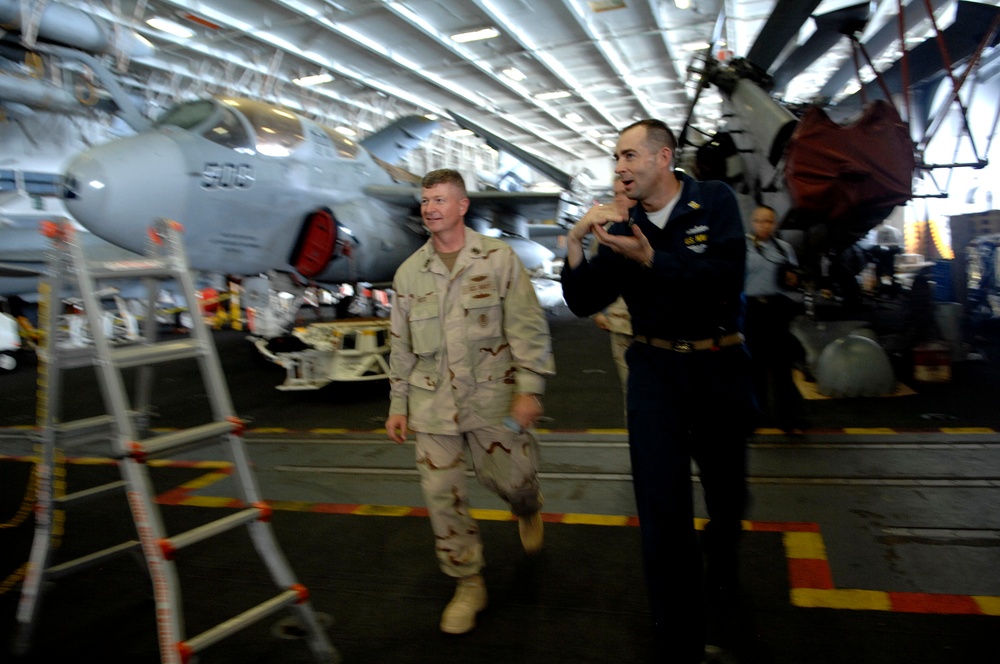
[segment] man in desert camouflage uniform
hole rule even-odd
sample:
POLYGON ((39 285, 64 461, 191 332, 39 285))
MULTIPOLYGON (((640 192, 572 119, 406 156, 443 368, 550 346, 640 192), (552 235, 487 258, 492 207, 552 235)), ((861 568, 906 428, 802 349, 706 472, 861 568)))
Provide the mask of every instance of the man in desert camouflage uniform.
MULTIPOLYGON (((627 305, 622 297, 618 298, 599 313, 594 314, 592 318, 600 329, 606 330, 610 333, 611 351, 622 386, 624 422, 627 427, 627 401, 628 367, 625 354, 632 342, 633 332, 631 322, 631 316, 627 305)), ((637 202, 626 197, 624 184, 617 176, 612 184, 613 196, 613 205, 620 207, 625 215, 637 202)), ((599 243, 593 242, 590 250, 592 255, 596 255, 599 243)))
POLYGON ((474 628, 477 613, 486 607, 487 597, 482 572, 484 561, 478 525, 469 513, 464 454, 467 448, 479 482, 508 502, 518 521, 524 551, 535 554, 542 546, 541 497, 537 478, 538 448, 529 429, 543 412, 540 397, 544 390, 545 376, 555 373, 548 325, 525 268, 508 244, 466 228, 463 218, 470 204, 462 176, 455 170, 443 169, 427 173, 422 182, 421 215, 433 237, 402 264, 395 275, 391 318, 390 407, 385 429, 395 443, 405 442, 408 428, 416 433, 416 459, 442 571, 457 579, 457 592, 442 614, 440 626, 445 633, 462 634, 474 628))

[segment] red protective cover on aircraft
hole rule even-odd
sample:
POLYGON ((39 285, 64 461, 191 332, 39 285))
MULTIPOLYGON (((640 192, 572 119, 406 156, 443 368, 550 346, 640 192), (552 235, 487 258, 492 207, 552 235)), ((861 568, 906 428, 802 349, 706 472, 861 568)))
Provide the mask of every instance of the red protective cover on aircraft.
POLYGON ((786 184, 791 195, 793 207, 813 212, 827 219, 845 218, 862 211, 899 205, 909 200, 912 194, 912 178, 915 167, 914 150, 908 129, 892 105, 882 100, 876 100, 868 106, 860 119, 854 125, 842 126, 831 120, 820 107, 811 107, 801 119, 789 144, 785 169, 786 184))
POLYGON ((320 210, 309 215, 304 225, 291 262, 299 273, 308 278, 314 277, 320 273, 330 260, 336 248, 337 232, 336 222, 331 214, 325 210, 320 210))

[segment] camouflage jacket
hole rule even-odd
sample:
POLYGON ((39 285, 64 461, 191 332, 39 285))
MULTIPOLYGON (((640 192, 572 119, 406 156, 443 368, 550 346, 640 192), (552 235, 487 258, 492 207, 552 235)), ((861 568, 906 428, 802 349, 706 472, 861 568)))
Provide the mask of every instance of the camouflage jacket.
POLYGON ((396 272, 391 316, 390 415, 407 415, 409 429, 427 433, 454 434, 500 423, 508 412, 513 392, 543 394, 546 376, 555 374, 549 327, 525 268, 507 243, 465 228, 465 244, 457 257, 451 275, 429 241, 408 258, 396 272))

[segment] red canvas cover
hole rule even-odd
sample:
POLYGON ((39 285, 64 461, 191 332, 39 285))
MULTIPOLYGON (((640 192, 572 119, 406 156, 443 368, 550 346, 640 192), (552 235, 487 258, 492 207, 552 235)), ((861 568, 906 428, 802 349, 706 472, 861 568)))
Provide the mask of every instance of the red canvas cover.
POLYGON ((309 215, 304 225, 291 260, 290 261, 299 273, 308 278, 314 277, 321 273, 331 259, 336 248, 337 236, 337 225, 331 213, 324 208, 309 215))
POLYGON ((812 212, 825 219, 842 219, 878 208, 886 208, 905 203, 912 196, 912 178, 915 167, 914 150, 908 129, 892 105, 883 100, 876 100, 869 105, 855 124, 847 126, 836 124, 820 107, 811 107, 802 117, 788 146, 785 170, 785 176, 793 207, 812 212))

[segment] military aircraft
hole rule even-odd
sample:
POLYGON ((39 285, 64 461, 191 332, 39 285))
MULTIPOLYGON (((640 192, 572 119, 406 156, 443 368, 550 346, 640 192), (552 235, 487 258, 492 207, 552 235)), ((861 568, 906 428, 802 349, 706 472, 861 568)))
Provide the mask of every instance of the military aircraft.
MULTIPOLYGON (((821 1, 780 0, 745 57, 720 60, 707 50, 689 70, 696 89, 689 110, 689 120, 702 92, 711 87, 717 88, 727 106, 721 126, 703 141, 693 140, 690 120, 678 137, 692 167, 703 178, 727 180, 753 204, 768 203, 786 217, 782 228, 803 231, 809 239, 803 247, 816 264, 822 257, 843 253, 901 205, 922 194, 918 185, 936 168, 982 167, 988 164, 983 153, 966 160, 956 159, 960 147, 957 140, 930 146, 936 129, 949 122, 953 137, 969 130, 968 100, 960 109, 944 98, 982 64, 983 52, 997 45, 1000 7, 975 2, 919 1, 907 2, 901 15, 873 30, 867 30, 873 3, 859 3, 817 16, 810 16, 821 1), (790 81, 838 43, 850 43, 858 52, 856 61, 849 58, 822 83, 811 103, 785 104, 781 98, 790 81), (874 61, 905 39, 908 49, 890 66, 881 66, 878 75, 846 94, 841 92, 852 77, 863 75, 853 64, 874 61), (812 17, 815 29, 809 39, 792 47, 804 22, 812 17), (946 28, 937 13, 947 4, 955 12, 946 28)), ((962 99, 972 100, 971 93, 963 89, 962 99)), ((996 97, 981 104, 996 106, 996 97)))
MULTIPOLYGON (((257 100, 233 97, 215 97, 180 103, 159 117, 150 130, 92 148, 75 158, 66 170, 65 204, 74 218, 95 235, 131 251, 141 251, 145 228, 160 216, 179 221, 185 228, 185 243, 191 265, 196 269, 248 276, 273 270, 321 283, 390 281, 397 266, 428 238, 418 216, 419 179, 388 164, 435 128, 436 123, 420 116, 406 116, 358 143, 286 109, 257 100)), ((471 192, 470 225, 480 223, 499 229, 514 228, 519 219, 553 217, 559 214, 559 194, 471 192)), ((552 253, 524 237, 506 236, 530 272, 544 268, 552 253)))
MULTIPOLYGON (((980 78, 975 75, 998 42, 1000 7, 972 2, 910 2, 901 14, 877 30, 866 30, 873 6, 865 2, 813 18, 816 28, 811 37, 796 48, 785 48, 820 2, 780 1, 745 58, 716 59, 709 51, 690 70, 696 89, 689 114, 703 91, 715 86, 726 104, 722 126, 703 141, 692 140, 687 123, 679 137, 689 166, 702 178, 727 180, 739 192, 747 210, 757 204, 769 204, 783 216, 783 235, 794 243, 806 270, 805 310, 810 318, 792 327, 805 349, 808 368, 814 370, 836 337, 868 327, 902 370, 915 339, 934 338, 932 317, 917 315, 933 311, 927 274, 918 275, 924 286, 864 299, 857 275, 872 258, 863 254, 858 242, 903 205, 926 195, 920 184, 932 179, 935 168, 986 167, 986 154, 977 151, 970 127, 970 103, 977 102, 990 115, 996 116, 995 64, 980 78), (780 96, 790 81, 839 41, 851 43, 859 62, 871 62, 905 40, 904 54, 891 66, 880 65, 874 78, 846 94, 840 92, 851 76, 862 77, 851 61, 846 63, 823 84, 810 104, 785 104, 780 96), (984 84, 993 90, 980 97, 961 87, 967 80, 984 84), (931 146, 936 130, 947 125, 951 144, 931 146), (936 11, 946 4, 954 11, 947 28, 936 11)), ((831 382, 859 390, 853 396, 865 394, 867 376, 839 376, 831 382)), ((839 358, 825 367, 836 372, 850 371, 850 363, 839 358)), ((952 211, 962 211, 960 202, 952 200, 952 211)), ((931 195, 947 198, 946 188, 931 195)))
MULTIPOLYGON (((21 43, 5 42, 1 54, 12 63, 10 70, 42 53, 65 64, 83 64, 96 73, 102 87, 93 104, 81 103, 78 92, 86 81, 70 67, 60 85, 45 78, 0 74, 0 103, 31 121, 93 112, 97 106, 125 120, 126 135, 93 141, 65 169, 65 209, 90 232, 80 236, 106 254, 117 249, 141 252, 147 228, 160 216, 182 222, 190 262, 196 270, 235 276, 272 272, 288 276, 285 286, 312 281, 328 284, 349 281, 388 282, 398 264, 428 237, 418 217, 419 179, 391 165, 433 132, 437 123, 420 116, 407 116, 356 142, 291 110, 253 99, 228 96, 198 98, 170 108, 151 126, 109 70, 89 54, 105 52, 109 45, 108 26, 80 11, 55 3, 47 8, 37 25, 37 40, 30 48, 21 43)), ((526 220, 556 218, 560 213, 560 194, 504 192, 473 193, 469 222, 478 229, 500 235, 512 245, 530 271, 551 272, 552 253, 520 232, 526 220)), ((29 220, 49 216, 27 210, 0 230, 0 285, 9 293, 25 294, 43 265, 44 244, 29 220)), ((13 169, 0 171, 0 190, 21 194, 25 203, 51 196, 63 175, 13 169)), ((0 16, 6 25, 19 28, 22 14, 7 2, 0 2, 0 16)))

